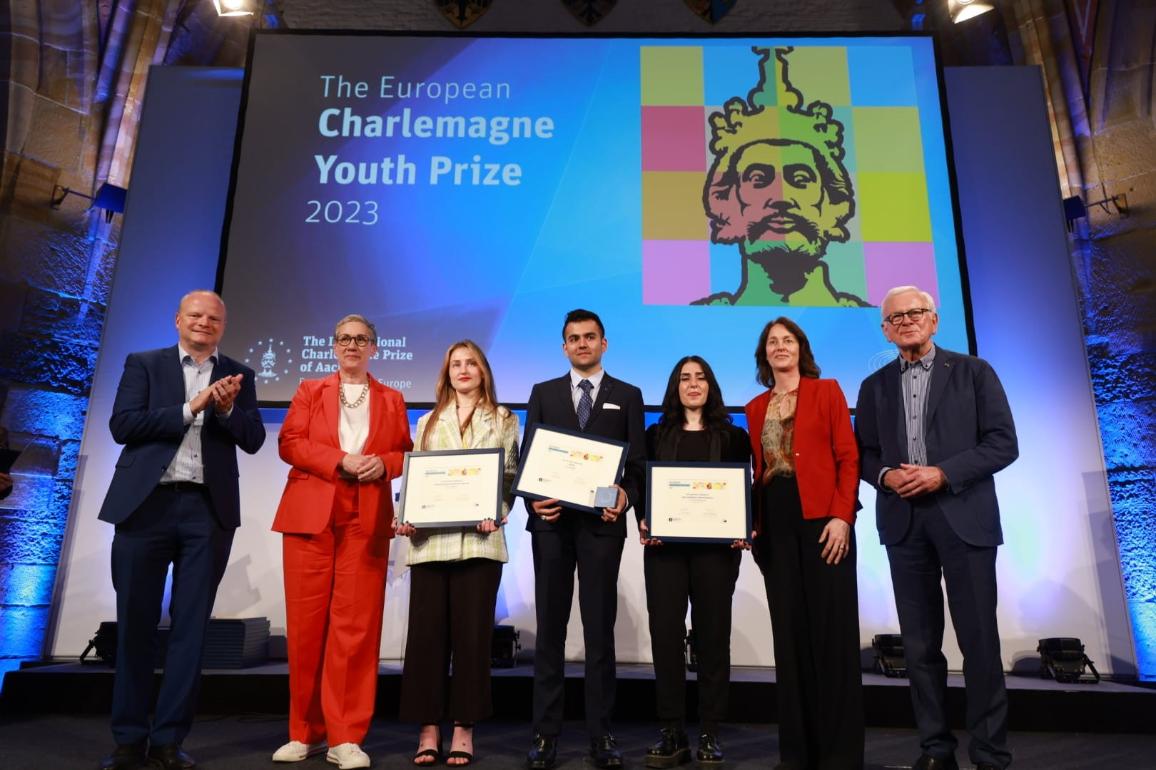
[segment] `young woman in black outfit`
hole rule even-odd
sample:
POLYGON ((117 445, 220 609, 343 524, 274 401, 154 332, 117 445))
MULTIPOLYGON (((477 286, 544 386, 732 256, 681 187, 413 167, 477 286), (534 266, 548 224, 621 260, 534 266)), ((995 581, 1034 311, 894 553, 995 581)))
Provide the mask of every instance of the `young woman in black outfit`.
MULTIPOLYGON (((696 759, 702 763, 722 763, 723 753, 718 736, 719 722, 726 716, 729 685, 732 599, 745 540, 731 543, 664 543, 650 537, 640 512, 640 533, 644 548, 644 566, 649 623, 656 680, 657 713, 662 725, 660 739, 647 750, 646 766, 667 769, 691 760, 685 721, 685 674, 683 650, 688 599, 690 604, 698 664, 700 734, 696 759)), ((751 445, 747 432, 733 425, 725 408, 721 391, 709 364, 699 356, 686 356, 675 365, 668 382, 659 422, 647 429, 647 460, 674 462, 751 462, 751 445)))

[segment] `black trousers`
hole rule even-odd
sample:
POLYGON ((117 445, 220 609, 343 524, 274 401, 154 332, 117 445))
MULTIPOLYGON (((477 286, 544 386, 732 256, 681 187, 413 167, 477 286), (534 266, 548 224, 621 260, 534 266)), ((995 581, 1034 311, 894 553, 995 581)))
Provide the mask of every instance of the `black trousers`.
POLYGON ((776 477, 764 485, 762 502, 761 563, 772 621, 778 698, 780 756, 783 767, 804 770, 857 770, 863 767, 865 734, 860 656, 856 569, 857 547, 852 533, 848 555, 836 565, 828 565, 820 556, 822 546, 818 541, 828 519, 803 519, 796 479, 776 477))
POLYGON ((614 631, 617 611, 617 583, 624 538, 615 534, 604 534, 578 517, 593 515, 566 511, 551 530, 532 532, 531 538, 535 571, 535 593, 537 629, 534 662, 533 727, 536 733, 556 737, 561 731, 564 713, 564 657, 566 636, 577 569, 585 655, 584 687, 586 724, 591 737, 609 734, 616 691, 616 665, 614 631))
POLYGON ((966 725, 971 737, 968 754, 973 763, 987 762, 1002 769, 1013 759, 1007 745, 1008 700, 1005 685, 997 622, 996 547, 971 546, 960 539, 933 500, 915 504, 911 527, 903 540, 887 547, 915 714, 923 753, 940 758, 954 755, 957 744, 947 719, 947 662, 941 651, 945 623, 941 577, 946 590, 958 644, 963 654, 966 697, 966 725))
POLYGON ((439 723, 447 719, 471 724, 492 715, 491 676, 491 657, 496 599, 503 563, 487 559, 468 559, 463 561, 423 563, 411 566, 411 577, 408 633, 403 670, 399 714, 401 720, 423 724, 439 723))
POLYGON ((148 739, 155 745, 182 743, 192 726, 200 680, 204 639, 217 588, 225 572, 235 530, 219 526, 207 490, 175 485, 159 485, 129 518, 117 525, 112 545, 112 579, 116 593, 118 629, 116 674, 114 679, 111 721, 114 740, 119 744, 138 743, 148 739), (169 609, 171 624, 162 680, 151 725, 148 716, 153 687, 154 648, 169 565, 173 570, 169 609))
POLYGON ((685 621, 689 599, 698 665, 699 716, 703 732, 716 733, 720 722, 726 718, 729 689, 733 593, 739 572, 741 551, 719 544, 668 543, 644 548, 644 568, 649 625, 656 682, 656 709, 659 720, 670 726, 685 728, 686 686, 684 651, 685 621))

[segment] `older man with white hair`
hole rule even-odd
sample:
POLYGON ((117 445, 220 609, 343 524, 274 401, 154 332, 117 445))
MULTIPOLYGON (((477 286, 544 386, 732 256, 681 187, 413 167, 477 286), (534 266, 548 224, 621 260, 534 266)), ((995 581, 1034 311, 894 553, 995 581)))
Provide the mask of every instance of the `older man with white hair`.
POLYGON ((933 297, 915 286, 904 286, 889 290, 882 304, 882 332, 898 349, 898 358, 867 377, 858 394, 855 425, 860 448, 862 478, 877 488, 876 516, 881 542, 887 548, 922 754, 914 766, 919 770, 955 770, 957 740, 951 733, 946 712, 946 660, 941 650, 944 627, 942 580, 946 585, 948 604, 964 661, 970 760, 981 770, 1001 770, 1012 762, 1007 746, 1007 701, 996 616, 996 550, 1003 540, 993 476, 1019 456, 1015 429, 1004 390, 992 367, 984 360, 937 347, 932 341, 939 322, 933 297))

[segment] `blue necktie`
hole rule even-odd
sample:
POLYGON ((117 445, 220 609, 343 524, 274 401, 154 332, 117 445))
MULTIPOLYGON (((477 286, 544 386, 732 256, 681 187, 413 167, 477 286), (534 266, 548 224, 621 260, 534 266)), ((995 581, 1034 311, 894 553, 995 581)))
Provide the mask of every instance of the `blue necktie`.
POLYGON ((592 412, 593 404, 591 396, 593 385, 588 379, 583 379, 577 385, 582 391, 577 408, 577 417, 580 429, 584 430, 588 422, 592 412))

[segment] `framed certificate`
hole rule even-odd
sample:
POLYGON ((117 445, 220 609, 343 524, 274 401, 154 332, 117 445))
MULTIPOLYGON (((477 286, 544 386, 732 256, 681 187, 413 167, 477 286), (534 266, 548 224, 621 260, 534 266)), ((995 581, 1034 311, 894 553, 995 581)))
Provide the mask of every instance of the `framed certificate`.
POLYGON ((617 484, 622 474, 628 447, 627 443, 543 425, 537 423, 528 434, 527 444, 523 452, 514 487, 515 494, 531 499, 558 499, 564 506, 595 513, 600 512, 594 507, 595 493, 598 488, 617 484))
POLYGON ((647 469, 646 519, 651 537, 671 542, 730 542, 749 538, 751 530, 751 470, 748 463, 649 462, 647 469))
POLYGON ((412 452, 405 453, 399 505, 399 521, 418 528, 464 526, 474 525, 486 519, 501 520, 502 483, 505 464, 503 448, 412 452))

